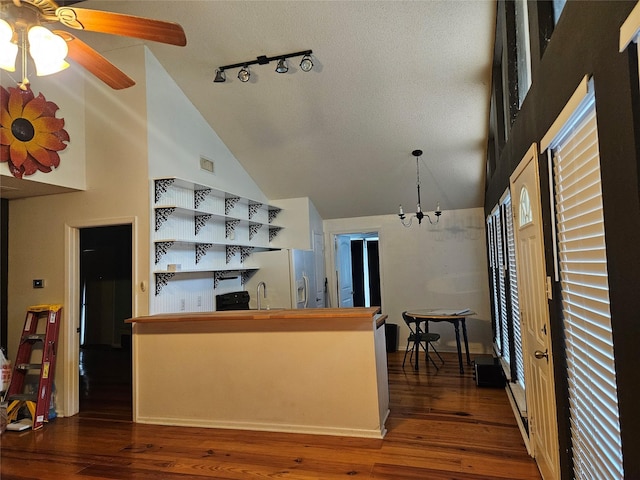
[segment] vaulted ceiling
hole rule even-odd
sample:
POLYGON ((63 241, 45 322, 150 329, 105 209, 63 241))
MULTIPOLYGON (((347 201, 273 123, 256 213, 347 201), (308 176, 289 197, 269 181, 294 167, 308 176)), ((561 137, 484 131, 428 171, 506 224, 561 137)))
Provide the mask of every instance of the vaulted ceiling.
MULTIPOLYGON (((423 149, 420 168, 423 210, 433 210, 438 200, 443 210, 483 206, 483 199, 492 58, 496 5, 494 0, 362 1, 224 1, 86 0, 76 6, 131 14, 177 22, 185 28, 188 44, 184 48, 146 42, 150 49, 269 199, 309 196, 324 219, 396 213, 401 202, 409 212, 416 206, 416 164, 411 150, 423 149), (300 71, 298 58, 290 60, 288 74, 275 74, 275 63, 253 66, 249 83, 242 83, 236 78, 237 70, 228 70, 226 83, 212 83, 217 66, 252 60, 261 55, 274 56, 308 49, 313 50, 314 69, 307 73, 300 71)), ((140 40, 79 31, 76 35, 103 53, 134 44, 140 40)))

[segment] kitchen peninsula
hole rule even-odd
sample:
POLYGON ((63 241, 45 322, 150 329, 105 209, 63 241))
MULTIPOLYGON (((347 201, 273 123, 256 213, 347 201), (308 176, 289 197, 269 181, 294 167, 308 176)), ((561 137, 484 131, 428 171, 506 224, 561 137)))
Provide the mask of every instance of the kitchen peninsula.
POLYGON ((133 365, 134 421, 140 423, 286 432, 377 438, 384 437, 389 403, 384 325, 386 316, 379 314, 379 308, 245 310, 154 315, 129 319, 133 326, 133 365))

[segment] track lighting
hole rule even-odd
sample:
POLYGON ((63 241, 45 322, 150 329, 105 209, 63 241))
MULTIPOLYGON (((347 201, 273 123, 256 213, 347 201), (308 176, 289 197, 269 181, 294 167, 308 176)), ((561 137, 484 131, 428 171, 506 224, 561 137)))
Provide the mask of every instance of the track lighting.
POLYGON ((275 70, 278 73, 285 73, 289 70, 288 69, 287 63, 285 58, 281 58, 278 62, 277 66, 275 70))
POLYGON ((238 79, 244 83, 249 81, 250 78, 249 65, 264 65, 277 60, 277 65, 275 71, 278 73, 287 73, 289 69, 287 62, 287 58, 298 57, 303 57, 300 63, 300 69, 305 72, 310 72, 313 68, 313 62, 311 58, 312 50, 305 50, 305 51, 269 57, 265 56, 259 56, 254 60, 228 65, 218 67, 213 82, 218 83, 222 83, 226 82, 226 76, 225 71, 229 69, 240 68, 238 75, 238 79))
POLYGON ((300 63, 300 67, 302 71, 307 72, 311 71, 313 67, 313 62, 310 56, 311 55, 305 55, 302 59, 300 63))
POLYGON ((245 66, 239 71, 237 76, 240 81, 244 83, 249 81, 250 77, 250 73, 247 66, 245 66))
POLYGON ((219 69, 216 70, 216 75, 214 81, 216 83, 221 83, 226 81, 226 75, 224 71, 219 69))

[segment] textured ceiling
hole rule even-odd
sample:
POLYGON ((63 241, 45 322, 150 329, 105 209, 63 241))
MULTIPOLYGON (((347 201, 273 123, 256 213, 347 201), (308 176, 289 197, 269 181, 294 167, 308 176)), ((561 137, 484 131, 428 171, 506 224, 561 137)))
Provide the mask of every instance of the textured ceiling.
MULTIPOLYGON (((269 198, 273 199, 309 196, 324 219, 396 213, 400 202, 408 212, 415 207, 416 164, 411 150, 423 149, 421 168, 423 208, 432 211, 439 200, 443 210, 482 206, 495 17, 495 0, 371 1, 110 1, 88 0, 75 6, 120 12, 178 22, 185 28, 188 44, 184 48, 148 43, 150 49, 269 198), (237 70, 228 71, 226 84, 211 83, 217 66, 252 60, 260 55, 273 56, 312 48, 315 67, 311 73, 301 72, 296 58, 289 62, 289 74, 275 74, 275 63, 253 67, 251 81, 243 85, 236 77, 237 70)), ((125 38, 81 32, 78 36, 102 52, 140 42, 125 38)))

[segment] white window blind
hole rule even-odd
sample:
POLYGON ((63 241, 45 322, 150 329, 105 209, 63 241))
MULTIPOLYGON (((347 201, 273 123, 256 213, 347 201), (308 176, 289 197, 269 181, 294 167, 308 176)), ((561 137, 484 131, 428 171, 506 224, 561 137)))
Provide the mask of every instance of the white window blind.
POLYGON ((501 326, 501 341, 502 349, 501 353, 503 359, 509 366, 511 362, 511 343, 509 334, 508 315, 508 299, 509 293, 508 282, 508 272, 507 265, 508 257, 506 248, 507 244, 506 237, 506 226, 504 205, 501 205, 500 211, 501 215, 500 225, 501 225, 499 245, 500 243, 500 250, 499 254, 500 264, 500 278, 501 316, 500 320, 501 326))
POLYGON ((522 346, 522 337, 520 325, 520 314, 517 279, 516 264, 516 246, 515 241, 512 204, 510 194, 505 200, 504 204, 507 253, 507 260, 509 280, 509 290, 511 306, 511 319, 513 326, 513 338, 511 343, 514 347, 515 353, 516 381, 524 390, 524 360, 522 346))
POLYGON ((624 479, 618 411, 617 392, 608 290, 608 281, 600 173, 600 165, 594 97, 591 93, 582 103, 575 114, 552 142, 558 255, 562 297, 562 309, 566 343, 572 448, 575 479, 624 479))
POLYGON ((494 313, 493 317, 495 321, 496 334, 494 340, 497 351, 500 351, 499 320, 500 316, 499 309, 499 298, 498 289, 496 284, 497 280, 498 265, 496 249, 496 229, 494 215, 493 212, 487 219, 489 239, 489 255, 492 280, 492 290, 494 313))
POLYGON ((492 292, 494 303, 494 317, 496 324, 496 330, 494 340, 496 352, 500 356, 508 378, 512 381, 518 381, 524 389, 524 364, 522 352, 522 342, 520 329, 518 293, 517 289, 515 240, 511 199, 508 190, 499 204, 487 219, 489 238, 489 258, 492 275, 492 292), (515 375, 512 375, 512 364, 515 361, 515 375), (512 358, 514 350, 516 354, 515 360, 512 358))
POLYGON ((503 243, 503 231, 502 222, 500 216, 500 209, 495 216, 496 234, 496 249, 498 281, 499 309, 499 327, 497 335, 499 341, 498 346, 500 347, 499 352, 507 363, 509 363, 509 342, 507 334, 507 298, 505 272, 505 259, 503 243))

